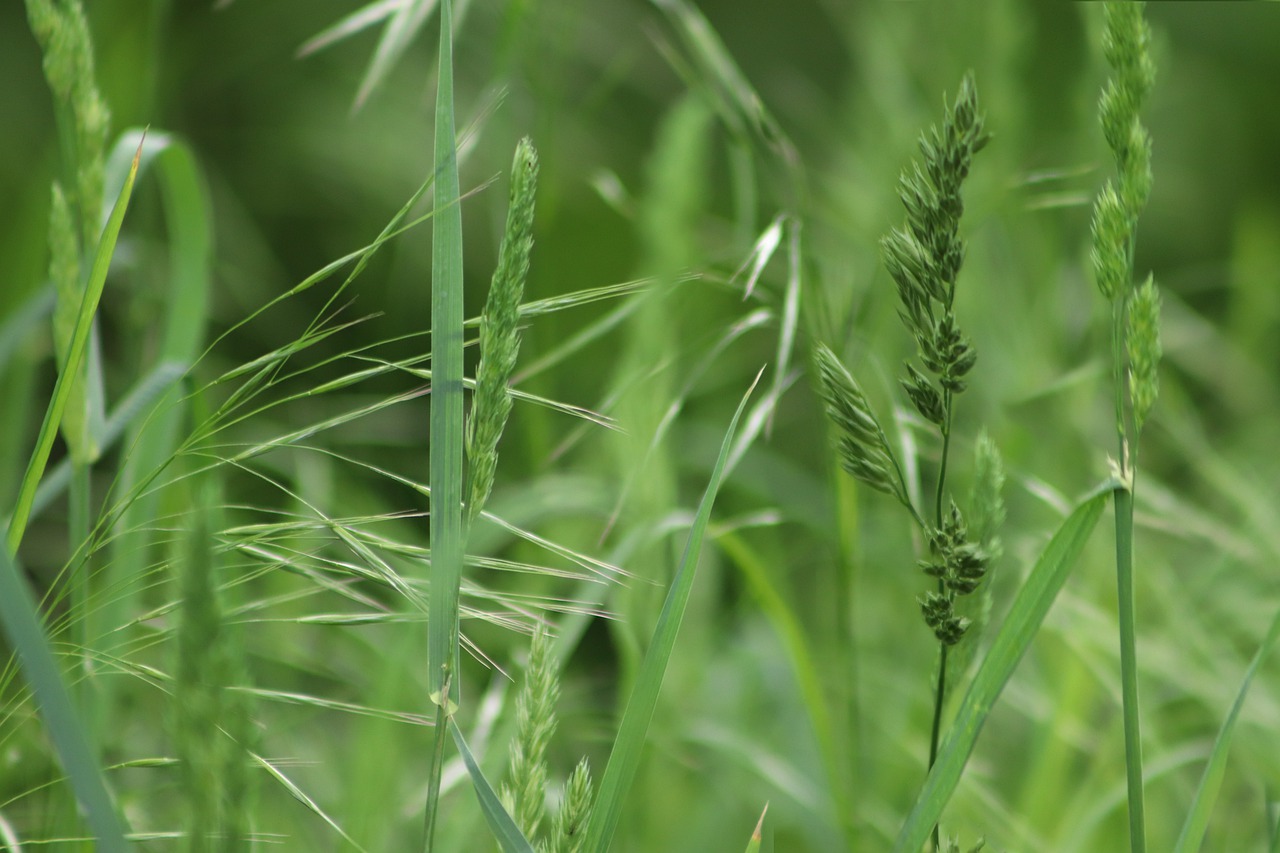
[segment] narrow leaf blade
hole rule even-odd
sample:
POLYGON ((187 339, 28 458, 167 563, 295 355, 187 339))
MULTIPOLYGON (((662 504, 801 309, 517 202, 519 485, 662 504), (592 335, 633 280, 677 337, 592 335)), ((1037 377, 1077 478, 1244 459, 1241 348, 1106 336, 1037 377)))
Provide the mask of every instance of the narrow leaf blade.
POLYGON ((62 676, 49 647, 35 602, 7 550, 0 549, 0 618, 6 639, 16 652, 36 698, 51 739, 83 809, 85 818, 96 838, 99 850, 115 853, 127 850, 124 824, 114 805, 82 725, 78 719, 62 676))
POLYGON ((93 319, 102 294, 110 264, 137 174, 142 148, 141 143, 134 156, 131 168, 98 243, 63 370, 59 373, 49 405, 19 490, 19 494, 7 534, 6 545, 10 555, 15 554, 21 542, 29 518, 37 487, 46 467, 56 434, 72 388, 72 381, 85 354, 93 319))
POLYGON ((742 399, 730 423, 709 482, 697 512, 681 559, 640 669, 611 753, 590 818, 584 849, 589 852, 604 853, 608 850, 621 815, 623 803, 638 768, 648 729, 692 587, 697 563, 715 498, 720 486, 740 418, 762 374, 762 370, 742 399))
POLYGON ((1201 847, 1225 772, 1228 753, 1237 720, 1255 675, 1280 638, 1280 612, 1274 618, 1267 634, 1253 657, 1233 704, 1219 731, 1175 847, 1175 853, 1193 853, 1201 847))
POLYGON ((502 804, 498 796, 480 768, 469 748, 462 733, 451 717, 448 726, 475 788, 482 812, 490 829, 504 853, 533 853, 533 848, 502 804))

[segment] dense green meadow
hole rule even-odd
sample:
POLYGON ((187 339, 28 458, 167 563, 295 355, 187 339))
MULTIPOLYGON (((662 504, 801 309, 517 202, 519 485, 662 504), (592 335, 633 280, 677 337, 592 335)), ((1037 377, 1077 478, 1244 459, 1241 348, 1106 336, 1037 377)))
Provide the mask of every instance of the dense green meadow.
POLYGON ((1280 600, 1280 8, 1275 4, 1104 4, 449 0, 223 2, 30 0, 0 4, 0 614, 0 850, 871 851, 1280 851, 1280 600))

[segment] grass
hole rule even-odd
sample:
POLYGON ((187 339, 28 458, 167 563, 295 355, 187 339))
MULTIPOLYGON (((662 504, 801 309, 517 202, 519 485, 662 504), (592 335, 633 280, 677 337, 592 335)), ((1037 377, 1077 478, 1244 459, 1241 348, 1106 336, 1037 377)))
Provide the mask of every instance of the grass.
POLYGON ((1269 566, 1280 556, 1271 425, 1278 409, 1273 271, 1280 255, 1267 76, 1276 26, 1255 6, 1147 6, 1157 79, 1139 113, 1153 140, 1150 194, 1135 233, 1121 137, 1098 120, 1098 94, 1138 66, 1103 43, 1125 21, 1097 6, 846 7, 801 2, 781 11, 669 0, 603 11, 580 3, 233 4, 148 18, 35 0, 27 6, 71 26, 68 77, 44 81, 49 23, 0 10, 0 70, 31 132, 0 139, 0 269, 0 491, 10 544, 2 567, 6 661, 0 681, 0 848, 99 849, 600 850, 957 850, 1276 849, 1276 612, 1269 566), (992 136, 963 183, 958 287, 934 301, 980 356, 938 419, 926 390, 947 387, 926 358, 879 241, 937 187, 898 185, 922 131, 945 124, 969 68, 992 136), (934 577, 919 569, 975 546, 991 558, 972 596, 934 577), (933 592, 970 626, 944 654, 913 600, 933 592), (830 428, 808 354, 822 341, 824 376, 853 386, 857 404, 830 428), (1124 227, 1118 240, 1090 219, 1109 179, 1124 227), (830 440, 853 426, 864 453, 841 470, 830 440), (1096 247, 1120 247, 1120 275, 1095 269, 1096 247), (968 528, 943 542, 953 496, 968 528))

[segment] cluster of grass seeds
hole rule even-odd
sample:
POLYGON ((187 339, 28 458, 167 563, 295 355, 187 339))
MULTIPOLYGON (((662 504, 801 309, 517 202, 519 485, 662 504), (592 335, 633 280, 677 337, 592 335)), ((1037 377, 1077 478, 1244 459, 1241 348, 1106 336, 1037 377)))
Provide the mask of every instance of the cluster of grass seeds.
MULTIPOLYGON (((902 467, 868 401, 854 379, 825 344, 816 344, 814 358, 819 393, 836 432, 838 458, 844 470, 873 488, 896 497, 927 538, 930 556, 919 563, 925 574, 936 580, 936 588, 919 599, 924 620, 940 644, 928 766, 932 767, 937 757, 946 698, 949 651, 965 637, 972 621, 957 612, 957 602, 981 589, 992 557, 984 542, 993 536, 992 523, 999 517, 999 463, 992 444, 986 442, 985 481, 977 488, 984 530, 972 533, 957 503, 947 498, 946 480, 950 456, 955 398, 967 388, 966 377, 977 361, 976 351, 960 329, 955 310, 956 283, 966 251, 958 230, 964 207, 960 192, 973 158, 988 142, 972 78, 966 75, 942 123, 920 138, 921 157, 900 180, 899 193, 908 215, 906 226, 892 230, 882 241, 885 264, 896 286, 901 306, 899 316, 916 343, 923 371, 909 362, 901 385, 921 418, 938 429, 942 445, 930 512, 915 508, 902 467)), ((941 849, 936 828, 933 847, 941 849)))

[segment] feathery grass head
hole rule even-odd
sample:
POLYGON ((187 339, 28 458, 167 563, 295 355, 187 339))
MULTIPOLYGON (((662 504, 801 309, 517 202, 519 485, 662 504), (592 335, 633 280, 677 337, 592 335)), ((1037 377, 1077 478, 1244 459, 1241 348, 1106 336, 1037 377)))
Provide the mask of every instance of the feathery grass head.
POLYGON ((1104 53, 1112 72, 1098 103, 1103 134, 1117 164, 1116 182, 1108 181, 1098 196, 1094 211, 1092 260, 1097 282, 1104 296, 1111 301, 1131 291, 1132 247, 1137 218, 1148 201, 1152 185, 1150 136, 1141 123, 1139 114, 1154 81, 1155 69, 1149 54, 1150 31, 1143 17, 1143 3, 1105 3, 1104 53))
POLYGON ((551 837, 547 846, 548 853, 581 853, 585 846, 587 824, 591 814, 594 792, 588 760, 583 757, 572 772, 566 784, 563 799, 554 821, 551 837))
POLYGON ((545 630, 540 625, 533 635, 524 683, 516 702, 517 734, 510 747, 508 782, 502 786, 502 800, 528 838, 535 836, 544 813, 547 780, 546 751, 557 726, 556 710, 560 689, 551 641, 545 630))
POLYGON ((96 243, 103 200, 105 149, 110 113, 96 85, 93 50, 86 16, 79 0, 57 3, 52 0, 27 0, 28 21, 42 51, 45 76, 53 93, 65 139, 75 149, 63 152, 69 166, 67 178, 75 182, 71 204, 80 219, 80 236, 87 251, 96 243))
POLYGON ((818 392, 830 420, 836 428, 837 455, 844 470, 873 488, 893 496, 906 505, 911 506, 900 469, 883 431, 875 417, 866 398, 852 376, 828 347, 821 343, 816 343, 813 356, 818 379, 818 392))
MULTIPOLYGON (((1099 114, 1104 136, 1116 160, 1117 176, 1104 185, 1096 200, 1092 224, 1093 242, 1091 257, 1096 281, 1104 296, 1114 305, 1114 321, 1124 340, 1124 353, 1116 352, 1115 359, 1128 359, 1129 403, 1135 429, 1139 432, 1158 394, 1158 363, 1161 353, 1159 333, 1159 293, 1150 275, 1140 287, 1133 280, 1133 249, 1137 220, 1149 197, 1152 182, 1150 137, 1140 120, 1140 111, 1153 85, 1155 69, 1149 53, 1150 31, 1143 17, 1143 3, 1105 3, 1104 53, 1112 72, 1099 101, 1099 114)), ((1116 366, 1117 381, 1121 381, 1121 367, 1116 366)), ((1117 422, 1123 425, 1123 417, 1117 412, 1117 422)))
MULTIPOLYGON (((908 216, 905 227, 894 229, 880 241, 884 262, 896 286, 901 304, 900 317, 917 342, 920 358, 946 392, 959 393, 965 389, 964 377, 973 367, 977 356, 968 340, 959 331, 953 309, 956 280, 966 251, 957 229, 964 207, 960 189, 971 168, 972 157, 989 142, 971 74, 964 76, 954 104, 945 109, 942 125, 933 127, 919 138, 921 157, 899 179, 899 194, 908 216)), ((903 386, 922 417, 945 429, 945 397, 921 372, 909 367, 903 386)))
POLYGON ((529 267, 538 165, 537 155, 530 141, 526 138, 518 143, 512 167, 511 198, 497 266, 493 276, 480 327, 480 357, 472 409, 466 425, 466 453, 470 468, 467 507, 468 520, 478 518, 492 488, 497 465, 497 447, 512 406, 508 383, 513 372, 520 345, 519 308, 529 267))
POLYGON ((186 846, 187 851, 234 851, 250 849, 248 819, 252 789, 246 758, 253 732, 245 693, 231 689, 245 682, 242 654, 237 635, 230 631, 220 601, 217 573, 220 557, 214 529, 218 503, 216 489, 202 488, 192 513, 192 525, 182 542, 178 565, 179 606, 176 612, 176 654, 172 711, 174 748, 181 761, 181 778, 188 811, 186 846))

